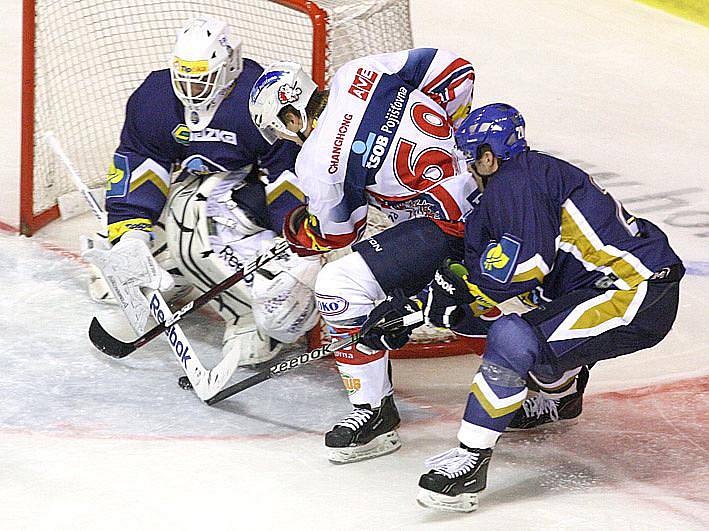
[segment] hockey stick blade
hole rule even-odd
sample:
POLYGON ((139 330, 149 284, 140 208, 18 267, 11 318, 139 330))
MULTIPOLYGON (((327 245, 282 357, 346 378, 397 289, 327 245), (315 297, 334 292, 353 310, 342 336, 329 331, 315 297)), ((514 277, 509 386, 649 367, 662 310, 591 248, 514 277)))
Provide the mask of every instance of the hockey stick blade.
POLYGON ((120 359, 132 353, 136 348, 133 343, 127 343, 119 340, 107 332, 95 316, 91 322, 89 329, 89 337, 91 341, 97 349, 114 358, 120 359))

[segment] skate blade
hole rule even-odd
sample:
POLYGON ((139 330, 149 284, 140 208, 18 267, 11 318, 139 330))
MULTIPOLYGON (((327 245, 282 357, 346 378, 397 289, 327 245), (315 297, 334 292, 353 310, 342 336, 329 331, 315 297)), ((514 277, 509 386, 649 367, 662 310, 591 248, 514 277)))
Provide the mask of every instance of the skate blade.
POLYGON ((479 506, 478 493, 465 493, 455 496, 450 496, 434 492, 426 489, 420 488, 417 498, 417 503, 421 506, 427 508, 435 509, 448 512, 474 512, 479 506))
POLYGON ((571 419, 561 419, 557 421, 550 422, 529 428, 521 428, 507 427, 504 433, 509 434, 540 433, 548 431, 551 432, 555 430, 563 430, 577 424, 579 421, 579 416, 571 419))
POLYGON ((342 464, 354 462, 389 454, 397 450, 401 447, 401 441, 396 430, 380 435, 368 443, 358 446, 353 446, 342 448, 328 448, 328 460, 336 464, 342 464))

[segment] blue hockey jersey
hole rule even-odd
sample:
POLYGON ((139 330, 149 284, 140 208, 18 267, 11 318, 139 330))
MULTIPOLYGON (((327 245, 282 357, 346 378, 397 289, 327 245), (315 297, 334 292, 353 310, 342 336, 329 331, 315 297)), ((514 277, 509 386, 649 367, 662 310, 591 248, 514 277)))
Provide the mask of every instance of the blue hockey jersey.
MULTIPOLYGON (((273 147, 265 141, 251 120, 248 108, 248 100, 250 89, 263 70, 256 62, 245 58, 242 72, 230 92, 222 102, 208 127, 199 132, 191 132, 185 123, 183 106, 173 93, 169 69, 153 71, 128 100, 124 125, 108 176, 106 199, 108 218, 109 240, 114 241, 129 229, 148 230, 158 219, 165 205, 173 171, 179 168, 207 174, 217 171, 236 170, 252 165, 267 170, 270 180, 275 180, 286 170, 293 170, 299 149, 295 143, 279 141, 273 147)), ((281 219, 298 202, 291 200, 274 201, 272 217, 281 219)), ((282 222, 275 220, 273 226, 279 232, 282 222)), ((294 186, 283 186, 282 190, 294 191, 294 186)))
POLYGON ((498 303, 540 287, 545 298, 554 299, 575 289, 592 286, 622 290, 631 290, 663 269, 682 262, 670 246, 665 234, 649 221, 631 216, 617 200, 595 183, 589 175, 573 165, 548 155, 533 151, 526 151, 503 163, 500 169, 491 177, 478 205, 465 221, 465 264, 469 272, 468 281, 494 302, 498 303))

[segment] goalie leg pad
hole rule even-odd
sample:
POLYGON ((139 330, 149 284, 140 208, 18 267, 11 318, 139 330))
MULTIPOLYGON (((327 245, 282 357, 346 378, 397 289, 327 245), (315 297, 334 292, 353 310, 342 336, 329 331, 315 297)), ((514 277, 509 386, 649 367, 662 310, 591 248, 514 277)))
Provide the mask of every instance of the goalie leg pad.
POLYGON ((238 360, 238 365, 257 365, 271 360, 281 351, 282 344, 261 332, 256 325, 251 314, 245 314, 232 323, 227 323, 225 330, 223 344, 223 358, 234 356, 238 360))
MULTIPOLYGON (((165 227, 168 249, 179 269, 192 285, 204 292, 229 276, 242 264, 235 256, 232 266, 215 252, 210 242, 209 218, 207 216, 207 199, 210 193, 223 180, 220 173, 201 181, 200 177, 189 177, 172 188, 168 203, 165 227)), ((249 287, 242 281, 217 297, 214 305, 228 323, 251 311, 251 295, 249 287)))

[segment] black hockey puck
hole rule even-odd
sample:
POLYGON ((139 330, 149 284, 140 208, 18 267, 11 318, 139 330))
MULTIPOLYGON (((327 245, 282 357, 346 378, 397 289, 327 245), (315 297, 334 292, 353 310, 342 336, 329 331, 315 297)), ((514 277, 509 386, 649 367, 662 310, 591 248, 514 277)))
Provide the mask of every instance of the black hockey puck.
POLYGON ((192 390, 193 388, 192 384, 187 376, 181 376, 178 380, 178 384, 182 389, 187 390, 192 390))

